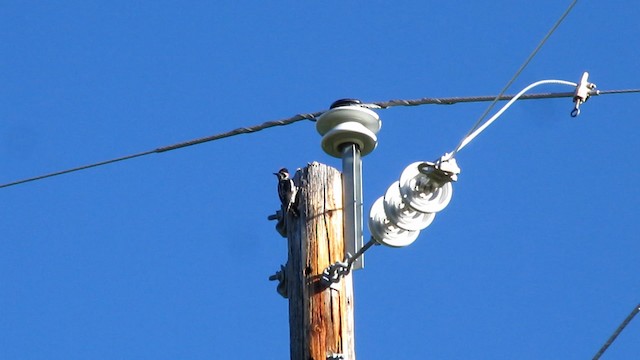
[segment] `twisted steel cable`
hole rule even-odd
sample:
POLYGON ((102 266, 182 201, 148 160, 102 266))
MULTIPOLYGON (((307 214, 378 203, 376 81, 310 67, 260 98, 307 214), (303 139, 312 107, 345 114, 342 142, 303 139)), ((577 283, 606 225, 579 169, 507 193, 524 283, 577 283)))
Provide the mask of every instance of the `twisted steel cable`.
MULTIPOLYGON (((226 132, 165 146, 142 152, 64 170, 41 175, 11 182, 0 185, 0 189, 70 173, 132 159, 156 153, 161 153, 239 135, 252 133, 273 127, 290 125, 304 120, 313 121, 327 110, 310 113, 303 113, 287 118, 265 122, 257 125, 239 128, 226 132)), ((449 105, 461 103, 483 102, 496 100, 501 101, 513 99, 516 95, 503 95, 499 96, 479 96, 434 98, 428 97, 416 99, 400 99, 368 103, 363 106, 384 109, 400 106, 443 105, 449 105)), ((558 98, 574 97, 574 92, 563 92, 559 93, 545 93, 525 94, 519 97, 518 100, 558 98)), ((591 95, 634 93, 640 93, 640 89, 624 89, 622 90, 604 90, 594 91, 591 95)))

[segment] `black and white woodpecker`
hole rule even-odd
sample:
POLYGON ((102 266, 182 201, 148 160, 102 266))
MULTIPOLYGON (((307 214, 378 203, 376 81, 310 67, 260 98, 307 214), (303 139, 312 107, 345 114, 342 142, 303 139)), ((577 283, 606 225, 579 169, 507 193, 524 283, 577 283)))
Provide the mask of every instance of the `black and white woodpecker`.
POLYGON ((282 204, 283 216, 285 216, 290 212, 295 216, 299 215, 298 214, 294 204, 296 200, 297 188, 294 184, 287 169, 282 167, 277 173, 272 173, 278 177, 277 191, 279 198, 282 204))

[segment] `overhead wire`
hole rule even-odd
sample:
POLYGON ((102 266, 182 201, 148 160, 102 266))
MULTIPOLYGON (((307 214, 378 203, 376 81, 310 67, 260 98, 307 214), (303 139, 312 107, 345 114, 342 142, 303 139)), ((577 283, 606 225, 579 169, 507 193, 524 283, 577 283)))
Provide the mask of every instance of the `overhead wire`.
POLYGON ((454 150, 451 154, 456 154, 496 120, 501 114, 505 111, 517 100, 525 93, 529 90, 537 86, 545 84, 556 84, 574 86, 579 85, 573 82, 558 80, 543 80, 531 84, 526 87, 522 90, 515 96, 488 120, 478 127, 472 132, 466 136, 454 150))
MULTIPOLYGON (((424 105, 450 105, 462 103, 469 103, 493 101, 497 98, 500 101, 512 100, 518 94, 508 94, 506 95, 501 95, 457 97, 443 97, 435 98, 427 97, 416 99, 400 99, 368 103, 364 105, 371 108, 386 109, 393 107, 402 106, 410 107, 424 105)), ((575 92, 558 92, 550 93, 540 93, 524 94, 518 97, 518 100, 532 100, 558 98, 571 98, 575 96, 575 92)), ((600 90, 590 92, 589 96, 613 94, 639 93, 640 89, 622 89, 620 90, 600 90)))
POLYGON ((217 140, 237 135, 251 133, 277 126, 286 126, 302 120, 313 120, 324 112, 313 113, 299 114, 289 118, 271 121, 266 122, 258 125, 238 128, 230 131, 188 141, 161 147, 155 149, 90 164, 28 178, 0 185, 0 188, 8 187, 39 180, 88 169, 109 164, 132 159, 156 153, 160 153, 217 140))
POLYGON ((127 160, 151 154, 155 152, 155 150, 151 150, 143 152, 124 156, 117 158, 72 168, 50 173, 37 176, 15 181, 8 183, 0 185, 0 188, 3 188, 21 184, 35 181, 66 174, 70 173, 84 170, 109 164, 127 160))
MULTIPOLYGON (((321 115, 324 111, 313 113, 296 115, 290 118, 272 121, 250 127, 239 128, 231 131, 162 147, 139 153, 60 171, 3 184, 0 184, 0 188, 12 186, 70 173, 104 165, 140 157, 155 153, 160 153, 217 140, 228 137, 259 131, 270 127, 287 125, 304 120, 312 120, 321 115)), ((571 11, 578 1, 574 0, 516 72, 498 95, 494 97, 491 103, 453 152, 452 156, 490 124, 498 116, 494 116, 488 124, 482 126, 481 131, 477 131, 486 116, 498 101, 506 99, 505 92, 517 78, 571 11)), ((450 104, 462 102, 486 101, 492 97, 478 98, 424 98, 416 100, 394 100, 372 104, 380 108, 388 108, 394 106, 413 106, 425 104, 450 104)), ((498 115, 508 108, 514 99, 520 98, 524 99, 533 97, 526 97, 522 93, 511 98, 511 102, 500 111, 498 115)), ((560 97, 571 96, 574 94, 564 93, 560 97)))
POLYGON ((237 135, 251 133, 277 126, 285 126, 304 120, 313 120, 325 111, 315 112, 316 113, 298 114, 289 118, 279 120, 269 121, 255 126, 238 128, 234 130, 184 142, 155 149, 153 152, 158 153, 164 152, 208 142, 217 140, 237 135))
MULTIPOLYGON (((493 95, 487 96, 451 97, 432 98, 428 97, 408 100, 402 99, 391 100, 371 103, 365 105, 374 105, 373 108, 385 109, 398 106, 406 106, 408 107, 424 105, 452 105, 462 103, 470 103, 494 101, 497 97, 499 101, 510 100, 517 95, 512 94, 497 96, 493 95)), ((541 99, 573 97, 575 92, 562 92, 560 93, 545 93, 525 94, 519 97, 519 100, 541 99)))
MULTIPOLYGON (((577 0, 573 0, 565 11, 555 23, 528 57, 507 83, 496 97, 490 104, 463 138, 455 149, 459 149, 463 141, 478 128, 488 114, 493 108, 499 99, 508 89, 519 76, 526 67, 537 54, 542 47, 563 21, 568 15, 577 3, 577 0)), ((454 150, 450 157, 455 157, 457 150, 454 150)))
MULTIPOLYGON (((0 184, 0 188, 4 188, 88 169, 158 153, 161 153, 238 135, 251 133, 278 126, 284 126, 305 120, 313 121, 327 110, 315 112, 298 114, 288 118, 278 120, 268 121, 257 125, 239 128, 229 131, 157 148, 150 150, 68 169, 19 180, 3 184, 0 184)), ((435 98, 427 97, 416 99, 401 99, 373 102, 364 105, 381 109, 404 106, 437 105, 451 105, 461 103, 466 103, 511 100, 518 95, 505 95, 495 96, 446 97, 435 98)), ((558 93, 545 93, 523 94, 518 96, 517 100, 524 100, 574 97, 574 92, 562 92, 558 93)), ((624 89, 622 90, 599 90, 590 95, 620 94, 627 93, 640 93, 640 89, 624 89)))
POLYGON ((640 305, 639 303, 623 321, 610 337, 594 356, 592 360, 598 360, 615 340, 636 315, 640 310, 640 305))

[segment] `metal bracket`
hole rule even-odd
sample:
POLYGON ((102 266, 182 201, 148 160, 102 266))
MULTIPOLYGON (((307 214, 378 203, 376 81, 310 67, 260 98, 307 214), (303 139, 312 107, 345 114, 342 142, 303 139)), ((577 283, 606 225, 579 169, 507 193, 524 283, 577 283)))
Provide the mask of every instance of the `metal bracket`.
MULTIPOLYGON (((363 206, 362 183, 362 165, 360 149, 357 145, 353 144, 346 145, 342 152, 343 182, 344 226, 344 234, 345 254, 352 253, 356 253, 363 245, 363 206)), ((364 258, 355 259, 353 269, 356 270, 364 268, 364 258)))
POLYGON ((280 270, 278 271, 273 275, 269 276, 269 281, 278 281, 278 284, 276 288, 277 293, 281 295, 284 298, 288 298, 287 287, 287 283, 286 268, 284 265, 280 265, 280 270))
POLYGON ((451 153, 447 153, 435 162, 424 162, 418 166, 418 170, 436 182, 439 187, 449 182, 453 182, 457 181, 457 176, 461 171, 451 153))
POLYGON ((268 220, 270 221, 277 220, 277 222, 275 228, 278 233, 283 237, 286 238, 287 236, 287 232, 285 220, 285 217, 282 210, 276 210, 278 211, 274 214, 268 216, 268 220))
POLYGON ((342 354, 330 353, 332 354, 328 354, 326 358, 328 360, 344 360, 345 358, 343 354, 342 354))

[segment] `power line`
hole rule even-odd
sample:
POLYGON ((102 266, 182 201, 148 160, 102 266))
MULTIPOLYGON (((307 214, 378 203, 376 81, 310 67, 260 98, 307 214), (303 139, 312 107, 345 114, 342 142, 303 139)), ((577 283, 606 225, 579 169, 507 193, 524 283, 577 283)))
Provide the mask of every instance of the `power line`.
POLYGON ((488 114, 493 108, 499 99, 508 89, 518 77, 530 62, 537 54, 542 47, 563 21, 568 15, 576 4, 578 0, 574 0, 539 43, 512 77, 503 88, 499 94, 491 103, 468 132, 462 139, 451 155, 455 156, 458 150, 462 147, 462 143, 473 133, 475 132, 488 114))
MULTIPOLYGON (((461 103, 483 102, 492 101, 498 98, 498 101, 510 100, 516 95, 503 95, 499 96, 486 96, 464 97, 434 98, 423 98, 411 100, 391 100, 383 102, 371 103, 383 109, 398 106, 414 106, 435 104, 436 105, 451 105, 461 103)), ((546 93, 526 94, 519 97, 519 100, 536 99, 559 98, 574 97, 574 92, 563 92, 561 93, 546 93)))
POLYGON ((81 166, 64 170, 42 175, 37 176, 16 181, 0 185, 0 189, 1 188, 12 186, 29 182, 40 180, 47 178, 61 175, 88 169, 105 165, 135 158, 151 154, 157 152, 154 150, 142 152, 108 160, 91 164, 81 166))
POLYGON ((165 152, 177 149, 217 140, 232 136, 260 131, 271 127, 288 125, 303 120, 312 120, 324 112, 315 112, 317 113, 299 114, 289 118, 278 120, 270 121, 254 126, 238 128, 230 131, 188 141, 166 146, 143 152, 86 165, 20 180, 0 185, 1 188, 12 186, 70 173, 84 170, 113 163, 127 160, 152 154, 165 152))
MULTIPOLYGON (((288 118, 266 122, 258 125, 238 128, 230 131, 171 145, 160 147, 155 149, 77 167, 33 177, 2 184, 0 188, 4 188, 79 171, 136 158, 156 153, 161 153, 217 140, 238 135, 251 133, 277 126, 284 126, 305 120, 313 121, 327 110, 310 113, 298 114, 288 118)), ((463 103, 511 100, 517 95, 501 95, 499 96, 487 96, 453 97, 437 98, 401 99, 369 103, 363 106, 373 107, 384 109, 401 106, 440 105, 449 105, 463 103)), ((574 92, 562 92, 560 93, 545 93, 525 94, 519 97, 518 100, 558 98, 574 97, 574 92)), ((640 93, 640 89, 626 89, 622 90, 601 90, 592 92, 591 95, 619 94, 628 93, 640 93)))
MULTIPOLYGON (((365 105, 371 105, 383 109, 400 106, 440 105, 451 105, 461 103, 485 102, 497 100, 500 101, 507 101, 513 99, 518 94, 506 94, 508 95, 493 96, 495 95, 487 96, 451 97, 432 98, 428 97, 416 99, 406 100, 400 99, 377 102, 373 102, 365 105)), ((524 94, 518 97, 518 100, 531 100, 557 98, 572 98, 576 94, 573 92, 559 92, 555 93, 542 93, 524 94)), ((640 89, 623 89, 619 90, 599 90, 590 92, 590 96, 613 94, 636 93, 640 93, 640 89)))
POLYGON ((619 326, 596 354, 593 358, 593 360, 598 360, 602 355, 615 340, 618 336, 631 321, 638 312, 640 312, 640 304, 638 304, 619 326))
POLYGON ((456 154, 471 141, 476 137, 490 125, 505 111, 521 96, 527 91, 532 88, 539 85, 548 84, 558 84, 567 85, 575 87, 579 84, 560 80, 542 80, 529 85, 522 90, 512 99, 503 107, 497 112, 488 120, 481 125, 476 127, 475 130, 468 134, 453 151, 452 156, 456 154))
POLYGON ((314 121, 316 117, 320 116, 324 111, 305 114, 298 114, 290 118, 266 122, 252 127, 244 127, 223 133, 213 135, 180 143, 159 148, 152 151, 152 152, 157 153, 165 152, 177 149, 195 145, 237 135, 252 133, 272 127, 289 125, 302 120, 310 120, 314 121))

